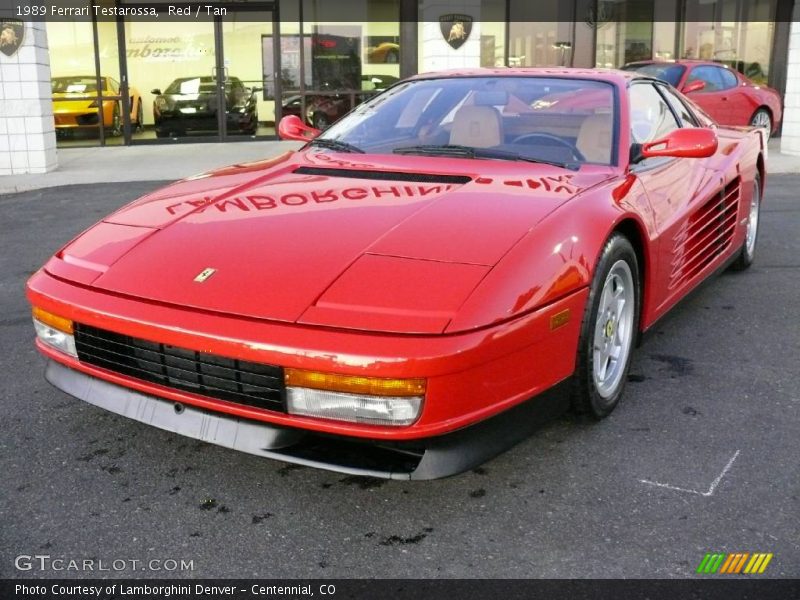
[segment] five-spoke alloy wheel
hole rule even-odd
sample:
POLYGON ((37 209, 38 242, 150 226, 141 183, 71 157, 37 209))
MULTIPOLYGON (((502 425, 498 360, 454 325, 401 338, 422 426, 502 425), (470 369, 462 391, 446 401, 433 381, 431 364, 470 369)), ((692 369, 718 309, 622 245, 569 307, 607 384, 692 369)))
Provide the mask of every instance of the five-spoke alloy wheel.
POLYGON ((640 275, 637 255, 629 240, 621 234, 613 234, 606 243, 597 264, 584 314, 578 351, 572 403, 578 412, 587 413, 596 418, 607 416, 617 405, 624 389, 638 327, 640 298, 640 275))

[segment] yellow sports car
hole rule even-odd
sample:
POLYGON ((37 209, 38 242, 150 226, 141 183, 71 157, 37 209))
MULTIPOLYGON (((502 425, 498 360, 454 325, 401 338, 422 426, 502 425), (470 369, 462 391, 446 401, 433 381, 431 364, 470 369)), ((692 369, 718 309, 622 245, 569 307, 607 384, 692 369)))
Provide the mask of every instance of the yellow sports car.
MULTIPOLYGON (((109 136, 121 135, 123 124, 121 99, 103 99, 102 104, 102 111, 98 110, 99 102, 97 95, 97 78, 93 76, 69 76, 52 78, 53 108, 56 132, 60 135, 65 135, 79 129, 98 127, 101 113, 103 126, 109 136)), ((136 132, 143 128, 143 110, 141 96, 135 88, 130 87, 130 115, 131 125, 136 132)), ((120 97, 120 84, 111 77, 99 77, 103 97, 120 97)))

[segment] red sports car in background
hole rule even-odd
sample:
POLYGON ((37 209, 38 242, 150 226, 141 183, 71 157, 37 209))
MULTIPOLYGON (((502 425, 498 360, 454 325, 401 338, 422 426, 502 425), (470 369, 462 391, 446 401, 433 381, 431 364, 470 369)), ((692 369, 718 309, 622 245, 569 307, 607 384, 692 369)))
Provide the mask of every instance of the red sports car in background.
MULTIPOLYGON (((92 404, 160 428, 257 455, 344 472, 402 479, 427 479, 453 474, 475 466, 528 435, 540 420, 570 406, 598 418, 608 415, 621 399, 636 339, 704 279, 727 266, 744 270, 754 260, 766 152, 764 131, 717 128, 667 84, 632 72, 567 69, 503 69, 437 73, 415 76, 362 104, 300 150, 260 162, 234 166, 178 182, 122 207, 64 246, 27 282, 39 350, 49 359, 46 376, 57 387, 92 404)), ((278 129, 284 138, 307 139, 317 133, 294 115, 283 118, 278 129)))
POLYGON ((652 61, 631 63, 622 68, 661 79, 669 83, 686 95, 720 124, 732 126, 755 126, 763 128, 771 135, 779 129, 782 117, 782 101, 779 92, 765 85, 756 84, 739 72, 717 62, 693 60, 680 60, 672 62, 652 61))

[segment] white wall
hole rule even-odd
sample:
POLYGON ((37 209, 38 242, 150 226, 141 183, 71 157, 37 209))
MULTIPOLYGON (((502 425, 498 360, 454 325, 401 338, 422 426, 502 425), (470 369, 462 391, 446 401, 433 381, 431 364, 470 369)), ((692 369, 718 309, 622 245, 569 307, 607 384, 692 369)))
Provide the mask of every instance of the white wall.
POLYGON ((481 50, 481 0, 422 0, 419 13, 419 72, 423 72, 456 68, 480 68, 481 50), (446 42, 441 31, 440 16, 453 13, 470 15, 473 20, 470 36, 462 46, 455 50, 446 42))
POLYGON ((42 173, 54 169, 57 165, 55 136, 50 87, 50 71, 46 32, 43 23, 29 23, 24 23, 25 33, 22 44, 17 53, 10 57, 0 53, 0 175, 31 173, 42 173))
POLYGON ((788 154, 800 155, 800 2, 795 2, 790 32, 787 66, 787 76, 784 100, 784 111, 781 144, 781 152, 788 154))

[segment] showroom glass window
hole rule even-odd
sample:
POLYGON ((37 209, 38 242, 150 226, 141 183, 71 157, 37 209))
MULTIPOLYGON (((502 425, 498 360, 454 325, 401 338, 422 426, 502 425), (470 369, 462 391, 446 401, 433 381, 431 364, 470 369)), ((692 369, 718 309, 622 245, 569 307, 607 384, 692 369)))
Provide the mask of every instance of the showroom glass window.
POLYGON ((766 83, 770 69, 777 0, 686 0, 681 46, 681 58, 688 58, 719 61, 740 72, 757 83, 766 83))
POLYGON ((280 46, 282 96, 281 111, 283 115, 297 115, 308 123, 323 130, 360 103, 399 80, 401 55, 399 23, 400 0, 363 0, 364 21, 343 21, 341 9, 337 3, 312 0, 280 0, 281 29, 280 46))
MULTIPOLYGON (((51 87, 57 147, 99 145, 102 141, 100 126, 103 118, 97 82, 98 75, 102 79, 107 74, 97 72, 95 61, 94 28, 92 21, 48 21, 46 25, 48 41, 52 82, 51 87)), ((109 55, 113 50, 105 47, 103 53, 109 55)), ((102 65, 109 65, 110 60, 101 60, 102 65)), ((118 70, 110 72, 118 79, 118 70)))

